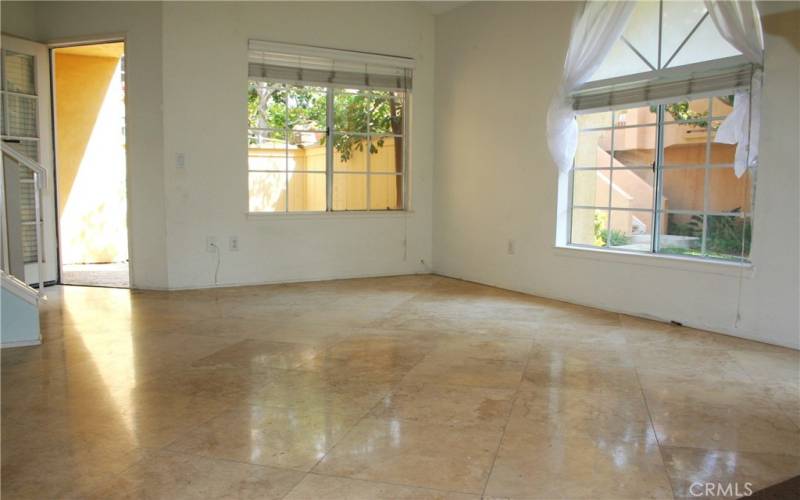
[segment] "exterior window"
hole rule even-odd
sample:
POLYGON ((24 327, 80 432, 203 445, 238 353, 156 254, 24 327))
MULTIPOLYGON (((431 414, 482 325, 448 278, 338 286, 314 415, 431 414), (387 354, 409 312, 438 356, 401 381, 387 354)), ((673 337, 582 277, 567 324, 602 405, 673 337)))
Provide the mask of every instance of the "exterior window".
POLYGON ((710 18, 704 3, 700 1, 665 1, 641 0, 636 3, 630 19, 622 35, 612 48, 608 56, 590 79, 594 81, 657 70, 722 59, 741 54, 719 34, 710 18))
POLYGON ((406 92, 397 90, 361 89, 300 85, 267 80, 250 80, 248 87, 249 136, 248 140, 249 212, 323 212, 328 211, 401 210, 405 208, 406 144, 405 122, 406 92))
MULTIPOLYGON (((660 1, 638 1, 622 34, 589 81, 571 94, 579 132, 574 168, 570 175, 567 240, 571 245, 732 261, 748 261, 750 255, 755 165, 750 164, 739 178, 733 169, 751 161, 736 157, 737 145, 714 142, 721 125, 732 112, 735 99, 749 99, 758 70, 719 34, 702 1, 676 2, 660 1)), ((744 114, 740 111, 726 127, 730 129, 744 114)), ((719 138, 730 143, 730 134, 719 138)))
POLYGON ((722 121, 732 111, 733 95, 718 95, 658 105, 633 107, 611 111, 588 112, 578 116, 579 142, 571 179, 571 224, 569 233, 571 244, 633 251, 730 260, 747 260, 750 252, 753 184, 752 169, 737 179, 733 167, 736 145, 714 143, 716 131, 722 121))

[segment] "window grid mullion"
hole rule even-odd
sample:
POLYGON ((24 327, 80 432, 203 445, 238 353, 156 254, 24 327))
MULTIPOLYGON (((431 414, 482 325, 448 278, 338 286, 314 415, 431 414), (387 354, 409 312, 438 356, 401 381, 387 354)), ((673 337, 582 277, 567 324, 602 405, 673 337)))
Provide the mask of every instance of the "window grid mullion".
MULTIPOLYGON (((409 176, 407 174, 407 167, 409 159, 409 144, 408 137, 410 136, 409 131, 409 120, 410 114, 408 113, 409 101, 409 97, 407 93, 404 97, 401 110, 403 123, 403 127, 402 129, 403 135, 402 144, 403 142, 402 161, 403 161, 402 168, 402 187, 403 191, 402 196, 402 205, 399 210, 408 210, 409 176)), ((407 251, 407 241, 406 243, 406 253, 407 251)))
POLYGON ((366 178, 366 203, 365 210, 369 211, 371 206, 370 178, 371 170, 371 156, 370 152, 371 144, 371 128, 370 124, 372 115, 373 97, 372 93, 364 97, 367 99, 367 115, 366 124, 367 128, 366 141, 367 141, 366 148, 366 169, 367 173, 366 178))
POLYGON ((662 69, 662 55, 663 33, 663 0, 659 0, 659 11, 658 34, 658 44, 657 59, 658 57, 657 65, 658 69, 662 69))
POLYGON ((665 119, 666 106, 662 104, 657 107, 656 148, 656 156, 654 159, 653 171, 654 175, 654 184, 653 217, 651 227, 651 253, 657 253, 660 248, 660 241, 661 225, 660 216, 661 202, 663 190, 664 139, 665 119))
POLYGON ((328 87, 326 91, 326 182, 326 211, 333 211, 333 137, 335 132, 334 127, 334 92, 332 87, 328 87))
POLYGON ((606 240, 603 247, 610 248, 611 234, 611 219, 612 215, 611 213, 614 179, 614 165, 615 149, 616 111, 612 111, 612 117, 611 115, 612 123, 610 146, 611 155, 610 153, 609 174, 609 195, 607 212, 606 231, 606 240))
MULTIPOLYGON (((568 202, 567 225, 567 241, 571 244, 573 244, 572 232, 573 218, 574 206, 573 208, 574 198, 574 183, 575 167, 569 172, 568 181, 568 202)), ((574 159, 573 162, 574 165, 574 159)))
MULTIPOLYGON (((704 181, 703 204, 703 225, 701 239, 701 254, 707 257, 708 216, 709 208, 710 171, 709 166, 711 162, 711 139, 712 123, 709 119, 707 123, 706 135, 706 159, 704 167, 704 181)), ((707 106, 709 111, 708 113, 710 116, 713 102, 711 97, 709 97, 707 106)))
POLYGON ((285 154, 284 152, 285 160, 284 172, 285 186, 285 213, 289 213, 289 158, 288 160, 289 151, 289 87, 284 84, 285 94, 285 128, 287 129, 285 132, 285 154))
MULTIPOLYGON (((249 133, 268 132, 280 132, 286 134, 284 138, 284 165, 282 170, 248 168, 248 173, 263 172, 283 173, 285 200, 283 213, 291 213, 290 187, 291 183, 289 178, 290 174, 307 173, 324 173, 326 177, 325 191, 326 195, 325 212, 334 212, 334 163, 335 145, 332 137, 336 134, 335 119, 335 90, 333 86, 324 87, 326 99, 326 109, 325 130, 302 130, 298 133, 309 132, 326 135, 325 160, 325 170, 295 170, 291 168, 289 151, 292 143, 291 135, 294 131, 290 125, 291 109, 290 84, 280 84, 273 85, 285 90, 285 106, 284 110, 285 126, 281 128, 268 127, 248 127, 249 133)), ((402 181, 401 210, 405 210, 408 202, 407 183, 408 114, 407 110, 409 95, 403 95, 403 130, 398 134, 389 132, 380 135, 402 140, 403 146, 402 170, 398 172, 372 172, 370 148, 372 144, 374 132, 371 128, 371 118, 374 112, 375 96, 369 93, 364 97, 368 100, 366 132, 353 133, 366 142, 366 157, 364 171, 356 173, 365 179, 366 206, 360 210, 371 211, 371 194, 370 178, 374 175, 385 177, 400 177, 402 181)), ((341 172, 348 174, 357 172, 341 172)))

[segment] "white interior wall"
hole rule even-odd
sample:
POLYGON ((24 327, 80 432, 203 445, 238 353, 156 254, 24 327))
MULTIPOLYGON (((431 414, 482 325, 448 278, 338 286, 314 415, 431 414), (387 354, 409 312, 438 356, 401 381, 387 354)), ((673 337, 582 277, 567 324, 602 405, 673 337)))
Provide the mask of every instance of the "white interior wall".
POLYGON ((36 26, 36 40, 44 42, 85 40, 89 37, 102 36, 124 36, 126 41, 127 134, 128 218, 130 257, 133 263, 131 279, 134 286, 140 288, 167 288, 166 220, 164 196, 162 104, 161 4, 148 2, 42 2, 35 4, 36 26))
POLYGON ((164 3, 163 59, 164 75, 164 165, 168 237, 169 286, 173 288, 208 286, 214 282, 217 255, 206 252, 206 236, 216 236, 222 251, 218 282, 224 284, 273 282, 426 272, 419 260, 431 261, 433 138, 433 89, 434 23, 432 13, 417 5, 404 3, 177 3, 164 3), (344 214, 247 216, 247 121, 246 117, 247 43, 249 38, 413 57, 416 61, 411 116, 411 213, 407 215, 380 213, 356 215, 344 214), (238 236, 240 250, 234 253, 228 249, 228 237, 238 236), (179 169, 175 165, 175 154, 186 153, 187 167, 179 169), (408 253, 402 245, 407 231, 408 253))
POLYGON ((798 52, 793 44, 773 36, 767 38, 762 164, 758 175, 752 272, 744 273, 742 322, 733 324, 739 276, 728 268, 699 264, 674 264, 659 260, 580 253, 554 249, 557 175, 545 145, 544 113, 559 78, 575 4, 472 4, 441 15, 435 25, 429 12, 414 4, 270 4, 41 3, 33 10, 3 2, 3 30, 42 41, 123 32, 128 40, 128 120, 130 228, 135 285, 145 288, 212 286, 215 256, 205 253, 205 236, 216 235, 223 248, 219 284, 303 280, 425 271, 433 258, 439 273, 603 308, 664 319, 798 348, 798 158, 798 115, 784 110, 798 108, 798 52), (412 160, 412 215, 246 217, 246 122, 245 118, 246 40, 250 37, 416 57, 418 62, 413 103, 412 160), (173 166, 176 152, 186 152, 188 166, 182 171, 173 166), (241 251, 227 251, 227 238, 239 236, 241 251), (436 119, 434 123, 433 82, 434 54, 436 58, 436 119), (515 240, 515 255, 507 255, 508 239, 515 240), (432 192, 435 130, 436 178, 432 192), (401 243, 408 230, 407 255, 401 243))
POLYGON ((431 263, 433 140, 433 86, 434 24, 432 12, 412 3, 363 3, 97 2, 49 2, 36 4, 34 38, 45 43, 108 34, 124 34, 127 40, 129 231, 135 288, 186 288, 215 286, 216 254, 206 253, 206 237, 216 236, 221 252, 217 285, 277 282, 427 272, 431 263), (417 62, 411 106, 410 213, 393 213, 269 216, 247 217, 247 131, 246 114, 247 40, 253 38, 413 57, 417 62), (177 152, 186 154, 186 166, 179 170, 174 163, 177 152), (240 251, 228 250, 228 237, 238 236, 240 251))
POLYGON ((716 265, 555 249, 558 174, 546 148, 545 113, 561 76, 574 8, 580 4, 560 3, 481 3, 468 5, 436 17, 436 172, 434 196, 434 269, 442 274, 615 311, 656 318, 786 346, 800 347, 798 311, 800 289, 798 233, 798 98, 800 57, 797 47, 785 39, 768 34, 764 88, 761 157, 757 185, 752 256, 754 270, 743 273, 741 323, 735 323, 740 276, 735 268, 716 265), (507 254, 508 239, 515 240, 515 255, 507 254))

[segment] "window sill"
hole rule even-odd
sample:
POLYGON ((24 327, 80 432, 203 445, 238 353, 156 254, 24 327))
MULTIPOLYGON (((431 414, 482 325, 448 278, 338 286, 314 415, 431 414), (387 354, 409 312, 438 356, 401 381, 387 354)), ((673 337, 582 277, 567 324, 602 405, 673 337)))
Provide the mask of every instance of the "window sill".
POLYGON ((700 273, 713 274, 751 279, 755 273, 755 267, 750 263, 744 263, 704 260, 681 256, 641 253, 625 251, 600 249, 568 245, 568 246, 555 245, 555 254, 559 256, 597 260, 601 261, 657 267, 700 273))
POLYGON ((401 218, 413 216, 414 212, 409 210, 394 210, 392 211, 351 211, 329 212, 308 212, 286 213, 252 212, 247 212, 246 216, 248 220, 263 220, 280 221, 346 219, 373 218, 401 218))

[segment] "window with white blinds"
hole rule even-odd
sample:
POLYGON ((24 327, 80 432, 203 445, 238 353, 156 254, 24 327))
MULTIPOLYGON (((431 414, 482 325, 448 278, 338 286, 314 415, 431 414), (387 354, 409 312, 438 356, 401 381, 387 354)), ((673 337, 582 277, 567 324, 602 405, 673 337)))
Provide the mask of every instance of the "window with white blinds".
POLYGON ((271 213, 404 210, 407 206, 408 106, 412 87, 414 61, 408 58, 250 40, 248 58, 248 158, 249 212, 271 213))
POLYGON ((579 111, 618 108, 647 103, 651 105, 674 102, 681 98, 694 98, 711 95, 732 94, 738 90, 749 89, 755 68, 740 55, 712 62, 707 62, 653 71, 590 83, 584 86, 572 95, 574 109, 579 111))
POLYGON ((261 79, 286 83, 331 87, 407 91, 411 89, 414 63, 412 59, 374 54, 251 40, 249 44, 248 61, 248 73, 251 79, 261 79))
POLYGON ((568 243, 574 246, 740 262, 749 261, 752 230, 755 172, 751 168, 741 175, 736 175, 736 145, 716 141, 721 124, 733 113, 736 99, 750 99, 751 82, 758 68, 725 41, 712 24, 703 2, 638 2, 623 35, 590 80, 570 95, 577 114, 578 142, 569 187, 568 243))

